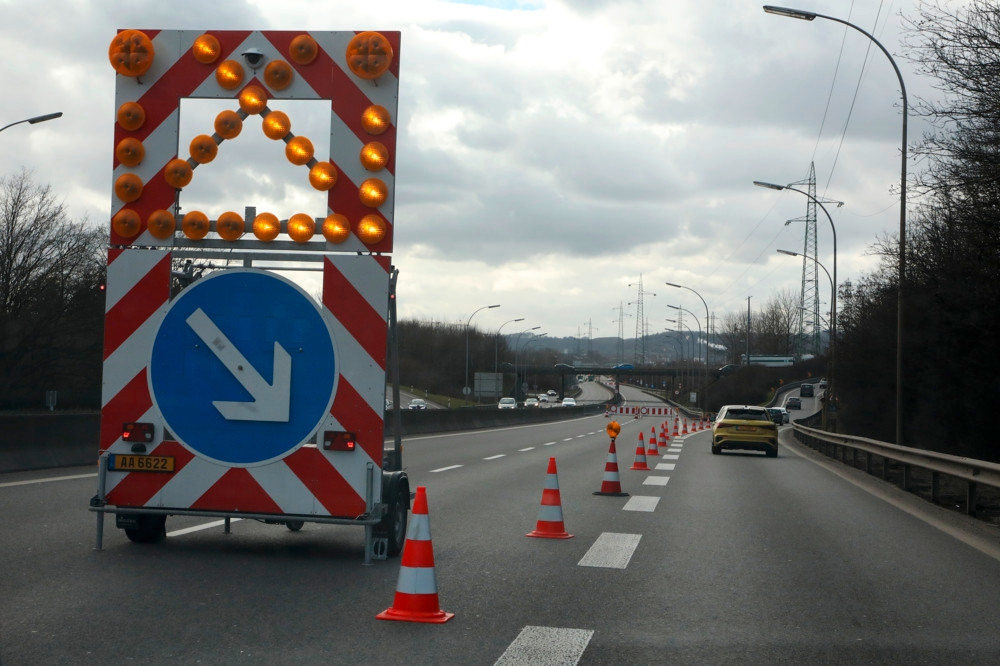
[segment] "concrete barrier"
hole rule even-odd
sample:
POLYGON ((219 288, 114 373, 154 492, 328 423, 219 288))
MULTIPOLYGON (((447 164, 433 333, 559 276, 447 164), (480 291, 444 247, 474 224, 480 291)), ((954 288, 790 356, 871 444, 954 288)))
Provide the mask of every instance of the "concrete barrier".
MULTIPOLYGON (((0 415, 0 473, 18 471, 96 464, 98 455, 100 413, 56 413, 0 415)), ((557 407, 538 409, 499 410, 495 406, 442 410, 400 410, 401 436, 548 422, 601 413, 605 410, 603 405, 587 405, 570 408, 557 407)), ((390 439, 394 437, 391 413, 387 413, 384 436, 390 439)))

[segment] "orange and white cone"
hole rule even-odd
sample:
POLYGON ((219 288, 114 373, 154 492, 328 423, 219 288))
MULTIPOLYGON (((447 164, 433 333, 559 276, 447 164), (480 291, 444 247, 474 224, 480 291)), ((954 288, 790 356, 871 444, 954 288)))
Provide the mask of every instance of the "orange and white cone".
POLYGON ((630 494, 622 491, 616 452, 615 439, 612 437, 606 462, 605 470, 600 491, 595 491, 593 495, 622 496, 627 496, 630 494))
POLYGON ((654 457, 659 456, 658 446, 655 431, 655 429, 651 428, 651 434, 647 444, 646 455, 648 457, 654 457))
POLYGON ((679 423, 679 418, 675 417, 674 421, 673 432, 673 436, 676 437, 679 435, 679 429, 678 431, 679 423))
POLYGON ((535 530, 525 535, 529 537, 566 539, 574 536, 566 532, 562 513, 555 457, 550 457, 540 508, 535 530))
POLYGON ((400 570, 393 605, 377 615, 377 619, 430 623, 443 623, 451 619, 455 614, 442 611, 439 606, 425 486, 418 486, 407 529, 407 535, 402 554, 400 570))
POLYGON ((636 449, 634 462, 630 469, 633 470, 650 471, 646 461, 645 449, 643 435, 640 431, 638 438, 637 448, 636 449))
POLYGON ((661 432, 661 436, 660 440, 665 447, 669 447, 670 436, 669 434, 669 430, 665 424, 661 432))
POLYGON ((688 427, 687 418, 684 418, 682 426, 681 433, 682 435, 686 435, 689 434, 688 429, 688 427))

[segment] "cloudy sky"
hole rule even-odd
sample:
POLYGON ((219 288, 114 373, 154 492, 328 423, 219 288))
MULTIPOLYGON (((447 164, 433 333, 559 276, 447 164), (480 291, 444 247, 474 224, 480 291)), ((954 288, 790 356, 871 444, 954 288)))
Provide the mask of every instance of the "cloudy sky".
MULTIPOLYGON (((72 215, 107 227, 112 167, 115 75, 106 54, 117 28, 180 29, 401 30, 394 263, 399 269, 399 316, 464 324, 478 307, 498 303, 503 307, 478 312, 472 325, 490 331, 517 317, 505 334, 537 326, 551 336, 616 336, 621 305, 626 338, 635 336, 640 277, 648 332, 664 330, 676 304, 704 317, 704 307, 693 293, 665 286, 667 280, 696 289, 718 317, 763 303, 783 290, 800 293, 803 260, 776 253, 776 248, 803 251, 805 226, 794 218, 806 216, 806 196, 753 187, 754 179, 786 184, 804 180, 815 162, 818 195, 845 203, 828 207, 837 229, 839 282, 857 278, 876 264, 868 249, 879 237, 898 231, 901 116, 899 86, 888 60, 863 35, 831 21, 803 21, 765 14, 761 3, 742 0, 458 0, 150 2, 95 2, 88 0, 0 0, 4 100, 0 125, 57 110, 65 116, 47 123, 10 127, 0 139, 3 176, 25 167, 63 198, 72 215)), ((901 55, 901 14, 914 16, 916 0, 789 0, 794 6, 849 20, 875 35, 896 56, 911 98, 935 96, 932 81, 918 77, 901 55)), ((316 217, 325 215, 324 199, 298 190, 278 170, 242 189, 237 181, 191 193, 232 209, 317 203, 316 217)), ((832 272, 833 250, 830 224, 819 211, 818 258, 832 272)), ((182 108, 182 144, 204 130, 184 117, 218 112, 192 103, 182 108)), ((296 133, 323 133, 323 119, 296 127, 296 133)), ((910 117, 910 140, 918 139, 925 125, 910 117)), ((829 284, 821 270, 822 309, 828 309, 829 284)))

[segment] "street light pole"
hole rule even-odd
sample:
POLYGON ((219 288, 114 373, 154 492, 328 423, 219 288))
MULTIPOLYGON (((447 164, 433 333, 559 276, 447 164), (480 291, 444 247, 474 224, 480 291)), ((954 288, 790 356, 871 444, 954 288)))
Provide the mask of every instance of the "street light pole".
POLYGON ((11 123, 0 128, 0 132, 8 128, 18 124, 25 123, 34 124, 58 118, 62 116, 62 112, 55 112, 21 120, 11 123))
MULTIPOLYGON (((668 305, 667 307, 683 312, 686 312, 693 317, 698 325, 699 336, 703 336, 703 330, 700 321, 696 315, 688 309, 678 306, 668 305)), ((702 391, 699 392, 700 394, 702 406, 702 410, 705 411, 706 407, 705 398, 705 386, 707 383, 707 358, 704 365, 706 372, 704 373, 705 381, 703 382, 702 391)))
MULTIPOLYGON (((705 361, 704 374, 705 400, 703 404, 703 411, 707 409, 708 360, 709 352, 709 347, 708 332, 706 330, 705 341, 705 361)), ((685 289, 695 294, 701 301, 705 307, 706 321, 706 329, 709 325, 710 316, 708 307, 706 301, 699 292, 689 287, 679 284, 666 282, 665 284, 672 287, 685 289)))
POLYGON ((772 6, 763 6, 764 12, 783 16, 810 21, 816 18, 822 18, 843 24, 863 34, 875 44, 889 60, 897 77, 901 89, 902 105, 901 173, 900 188, 897 309, 896 391, 896 444, 902 446, 904 443, 903 430, 903 345, 904 313, 904 295, 906 256, 905 252, 906 236, 906 192, 908 103, 905 84, 897 64, 887 49, 872 35, 856 25, 845 20, 802 10, 772 6))
POLYGON ((480 307, 470 315, 465 328, 466 345, 465 364, 465 383, 463 391, 463 395, 467 397, 471 394, 471 389, 469 386, 469 328, 471 321, 475 314, 482 310, 500 307, 501 306, 498 304, 480 307))
POLYGON ((517 364, 518 366, 518 352, 519 342, 522 335, 541 328, 541 326, 536 326, 520 332, 515 340, 514 370, 515 380, 515 399, 517 399, 520 394, 520 387, 518 383, 517 364))
MULTIPOLYGON (((828 393, 831 399, 829 405, 835 396, 836 347, 837 331, 837 296, 836 292, 837 280, 837 236, 836 229, 831 216, 822 202, 808 192, 793 187, 758 181, 754 181, 754 185, 765 188, 777 190, 789 190, 802 194, 815 203, 822 209, 831 226, 833 243, 833 270, 831 294, 831 320, 830 373, 828 393)), ((816 263, 822 267, 816 258, 813 258, 816 263)), ((843 202, 837 202, 839 207, 843 202)))
MULTIPOLYGON (((495 341, 495 358, 494 375, 498 374, 498 347, 500 332, 504 326, 510 323, 518 322, 524 320, 524 318, 519 318, 506 321, 497 329, 495 341)), ((502 388, 502 381, 501 386, 497 389, 498 393, 497 396, 499 399, 499 393, 502 388)), ((516 375, 515 380, 516 382, 516 375)))

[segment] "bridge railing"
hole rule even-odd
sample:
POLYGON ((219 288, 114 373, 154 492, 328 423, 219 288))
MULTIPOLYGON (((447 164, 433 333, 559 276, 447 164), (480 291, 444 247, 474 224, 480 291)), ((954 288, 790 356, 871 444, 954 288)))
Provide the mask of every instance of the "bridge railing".
POLYGON ((977 492, 979 485, 1000 490, 1000 464, 926 450, 918 449, 870 439, 833 433, 793 423, 794 435, 799 442, 828 456, 858 469, 859 457, 863 457, 863 468, 867 474, 874 474, 874 464, 881 458, 881 477, 887 481, 891 462, 902 467, 901 488, 911 492, 913 484, 913 468, 931 472, 931 500, 940 504, 942 476, 966 482, 966 513, 976 516, 977 492))

